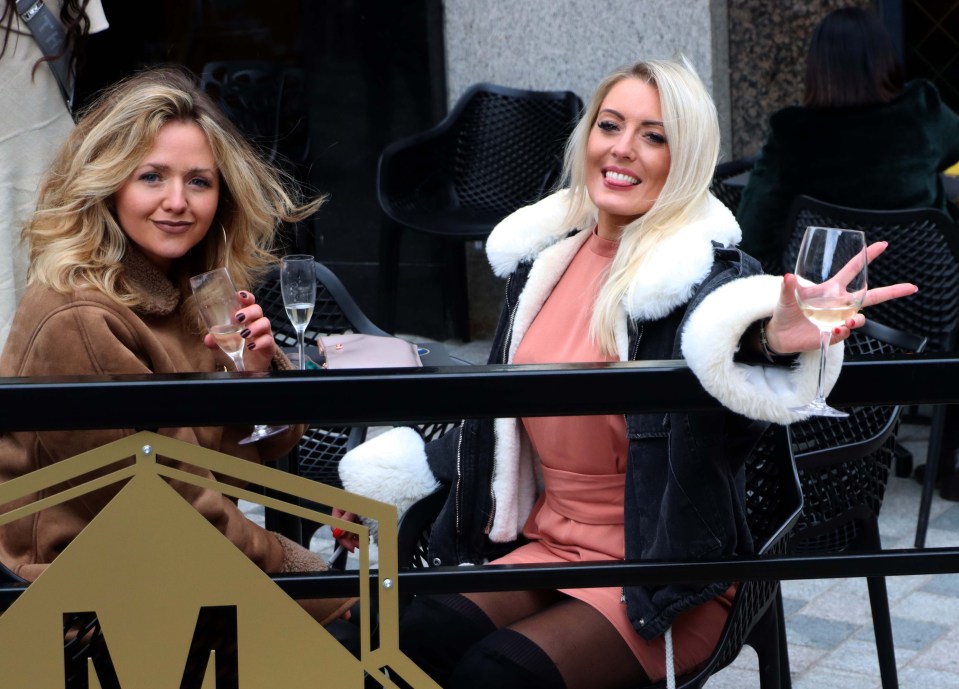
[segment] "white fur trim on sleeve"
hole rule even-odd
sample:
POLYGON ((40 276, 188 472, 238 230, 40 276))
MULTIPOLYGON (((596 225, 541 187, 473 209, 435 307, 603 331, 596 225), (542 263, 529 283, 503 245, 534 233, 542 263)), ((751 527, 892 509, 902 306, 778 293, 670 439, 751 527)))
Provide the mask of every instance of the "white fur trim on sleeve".
MULTIPOLYGON (((771 315, 778 300, 782 281, 780 276, 759 275, 732 281, 710 293, 689 317, 681 339, 683 356, 705 389, 729 409, 750 418, 786 424, 801 420, 803 416, 789 409, 809 403, 814 397, 818 383, 819 350, 802 353, 792 367, 749 365, 736 363, 732 360, 743 334, 753 322, 771 315)), ((826 370, 826 391, 830 390, 837 380, 843 360, 843 345, 829 347, 826 370)))
POLYGON ((373 499, 395 505, 401 514, 419 499, 435 490, 440 484, 429 469, 423 440, 412 428, 400 427, 386 432, 362 444, 345 454, 339 464, 339 474, 345 490, 373 499))

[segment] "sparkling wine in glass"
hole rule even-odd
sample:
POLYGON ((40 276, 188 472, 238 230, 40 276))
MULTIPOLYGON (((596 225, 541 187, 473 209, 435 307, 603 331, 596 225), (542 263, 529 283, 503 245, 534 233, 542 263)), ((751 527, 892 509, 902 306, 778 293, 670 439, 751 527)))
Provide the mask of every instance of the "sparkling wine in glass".
POLYGON ((798 255, 795 273, 798 280, 796 298, 803 315, 820 330, 820 366, 817 394, 815 399, 807 405, 792 409, 810 416, 848 417, 847 413, 835 409, 827 404, 824 398, 825 368, 827 352, 834 328, 841 326, 861 309, 867 286, 867 264, 865 235, 862 231, 811 226, 806 229, 798 255))
MULTIPOLYGON (((236 320, 235 315, 243 306, 229 272, 223 267, 192 277, 190 282, 199 311, 209 332, 213 337, 222 351, 230 357, 238 371, 245 371, 243 356, 245 347, 243 338, 240 334, 244 326, 236 320)), ((273 427, 255 424, 253 433, 238 442, 245 444, 257 441, 287 430, 288 426, 273 427)))
POLYGON ((306 370, 305 341, 305 331, 313 315, 316 293, 315 261, 312 255, 294 254, 282 258, 280 272, 281 288, 285 310, 297 334, 298 354, 298 365, 301 370, 306 370))

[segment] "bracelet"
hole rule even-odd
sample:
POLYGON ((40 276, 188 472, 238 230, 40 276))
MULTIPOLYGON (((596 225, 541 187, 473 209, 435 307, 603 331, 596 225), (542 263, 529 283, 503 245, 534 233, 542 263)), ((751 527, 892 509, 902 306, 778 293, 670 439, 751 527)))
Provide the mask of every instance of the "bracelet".
POLYGON ((771 319, 772 318, 765 318, 760 321, 759 334, 760 344, 762 352, 765 357, 770 363, 774 363, 779 360, 784 356, 771 349, 768 342, 766 331, 766 326, 771 319))

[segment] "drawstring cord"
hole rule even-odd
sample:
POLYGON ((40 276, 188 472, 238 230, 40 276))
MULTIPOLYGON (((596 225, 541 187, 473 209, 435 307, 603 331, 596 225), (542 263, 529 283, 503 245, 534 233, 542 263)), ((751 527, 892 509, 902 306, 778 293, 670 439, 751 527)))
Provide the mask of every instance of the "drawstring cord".
POLYGON ((665 664, 666 676, 666 683, 667 689, 676 689, 676 684, 672 632, 671 626, 665 631, 665 650, 666 660, 665 664))

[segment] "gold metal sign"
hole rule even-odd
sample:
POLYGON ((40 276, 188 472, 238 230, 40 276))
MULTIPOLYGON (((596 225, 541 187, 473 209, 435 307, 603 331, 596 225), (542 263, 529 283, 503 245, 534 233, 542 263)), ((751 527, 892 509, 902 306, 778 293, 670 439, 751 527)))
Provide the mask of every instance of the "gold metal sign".
MULTIPOLYGON (((328 687, 362 689, 365 675, 390 688, 398 676, 417 689, 437 686, 398 649, 397 513, 396 508, 279 471, 149 432, 141 432, 0 485, 0 524, 5 524, 103 486, 125 482, 119 492, 0 618, 0 686, 31 689, 186 688, 286 689, 328 687), (296 504, 296 498, 346 509, 376 521, 379 533, 378 596, 372 599, 366 586, 361 586, 361 649, 359 659, 350 653, 171 487, 169 481, 183 481, 317 522, 360 532, 361 544, 368 540, 369 529, 296 504), (210 480, 156 461, 157 455, 209 470, 222 480, 210 480), (73 648, 78 646, 87 671, 68 681, 65 667, 73 648), (72 485, 49 497, 10 510, 10 504, 71 480, 72 485), (289 496, 289 500, 269 498, 223 481, 227 476, 235 482, 258 485, 289 496), (79 625, 92 619, 96 634, 79 625)), ((370 581, 368 549, 362 550, 359 567, 360 582, 370 581)))

